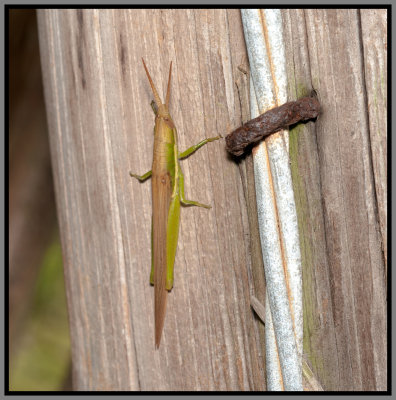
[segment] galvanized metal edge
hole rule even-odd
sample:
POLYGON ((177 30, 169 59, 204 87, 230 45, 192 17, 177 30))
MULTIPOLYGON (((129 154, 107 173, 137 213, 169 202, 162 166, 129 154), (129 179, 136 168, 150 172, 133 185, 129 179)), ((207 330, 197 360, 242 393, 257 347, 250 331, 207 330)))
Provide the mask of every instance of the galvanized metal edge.
MULTIPOLYGON (((271 136, 253 150, 256 194, 261 244, 267 285, 268 305, 266 309, 266 322, 267 386, 268 390, 303 390, 301 362, 303 329, 302 328, 302 291, 301 262, 296 211, 289 164, 287 133, 278 133, 271 136)), ((281 12, 277 10, 256 10, 248 9, 241 12, 246 44, 249 58, 251 77, 251 118, 287 101, 287 83, 281 12)))

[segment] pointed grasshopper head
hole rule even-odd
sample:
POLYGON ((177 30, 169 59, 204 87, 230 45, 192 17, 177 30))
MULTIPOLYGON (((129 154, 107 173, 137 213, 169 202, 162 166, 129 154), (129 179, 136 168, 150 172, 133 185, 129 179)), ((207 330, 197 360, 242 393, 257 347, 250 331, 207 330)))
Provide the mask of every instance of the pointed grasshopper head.
POLYGON ((157 91, 150 75, 147 68, 143 58, 142 59, 143 65, 147 75, 154 97, 155 102, 158 108, 157 117, 163 118, 172 129, 175 128, 171 117, 169 111, 170 87, 172 67, 172 61, 170 64, 168 83, 165 103, 162 103, 161 99, 157 91))

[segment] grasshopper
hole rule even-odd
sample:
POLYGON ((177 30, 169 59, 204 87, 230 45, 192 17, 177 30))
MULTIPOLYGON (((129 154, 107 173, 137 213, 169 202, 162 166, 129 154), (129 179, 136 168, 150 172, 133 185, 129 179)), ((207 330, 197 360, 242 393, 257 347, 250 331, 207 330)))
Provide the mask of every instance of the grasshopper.
POLYGON ((210 206, 186 199, 184 193, 184 177, 180 166, 179 160, 187 157, 207 143, 217 140, 220 136, 205 139, 195 145, 180 153, 177 144, 177 131, 169 112, 170 85, 172 68, 172 62, 170 63, 168 83, 165 104, 161 100, 142 57, 143 65, 153 93, 155 101, 151 103, 155 116, 153 160, 152 169, 141 176, 130 173, 130 175, 142 182, 151 177, 152 181, 152 234, 151 239, 152 261, 150 282, 154 287, 155 342, 155 348, 159 348, 165 317, 167 294, 173 287, 174 275, 174 263, 177 246, 180 216, 180 204, 187 206, 197 206, 207 208, 211 208, 210 206))

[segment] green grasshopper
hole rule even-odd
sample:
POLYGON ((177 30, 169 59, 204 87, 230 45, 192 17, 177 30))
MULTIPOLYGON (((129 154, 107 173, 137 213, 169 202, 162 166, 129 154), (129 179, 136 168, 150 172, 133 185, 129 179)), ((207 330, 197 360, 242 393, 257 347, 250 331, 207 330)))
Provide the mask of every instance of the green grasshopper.
POLYGON ((159 348, 165 317, 167 294, 173 287, 174 273, 174 263, 177 246, 180 215, 180 204, 187 206, 197 206, 207 208, 212 207, 197 202, 185 199, 184 190, 184 177, 180 167, 179 160, 187 157, 207 143, 219 139, 220 136, 205 139, 183 152, 179 153, 177 143, 177 134, 175 125, 169 113, 170 84, 171 80, 172 62, 170 64, 168 83, 165 103, 163 104, 156 89, 142 57, 143 64, 155 99, 151 104, 155 114, 153 159, 152 170, 140 176, 131 173, 129 174, 142 182, 152 176, 152 235, 151 239, 152 259, 150 282, 154 287, 155 341, 155 347, 159 348))

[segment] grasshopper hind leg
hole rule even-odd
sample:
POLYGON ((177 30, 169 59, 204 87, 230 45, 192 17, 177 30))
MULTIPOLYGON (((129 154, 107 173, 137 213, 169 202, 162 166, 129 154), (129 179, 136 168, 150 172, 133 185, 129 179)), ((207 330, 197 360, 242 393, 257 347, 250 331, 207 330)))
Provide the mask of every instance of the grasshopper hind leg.
POLYGON ((180 200, 183 205, 188 206, 196 206, 205 208, 210 209, 211 207, 210 205, 206 205, 195 201, 185 199, 184 188, 184 176, 180 168, 179 167, 178 178, 179 176, 180 194, 180 200))

